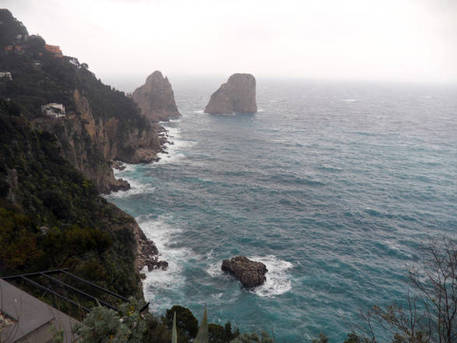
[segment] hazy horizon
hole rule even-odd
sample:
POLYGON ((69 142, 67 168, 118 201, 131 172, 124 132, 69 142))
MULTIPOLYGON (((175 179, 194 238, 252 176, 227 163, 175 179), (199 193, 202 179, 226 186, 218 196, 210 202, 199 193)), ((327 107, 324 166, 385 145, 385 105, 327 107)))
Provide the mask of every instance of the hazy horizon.
POLYGON ((68 2, 56 0, 2 0, 0 6, 10 10, 28 29, 29 33, 42 35, 48 44, 59 45, 65 55, 73 56, 89 64, 90 70, 105 82, 114 83, 123 78, 143 81, 153 70, 161 70, 169 78, 199 76, 225 78, 236 72, 249 72, 260 78, 286 78, 317 80, 332 80, 457 83, 457 2, 449 0, 411 0, 383 1, 351 0, 343 2, 334 0, 310 1, 244 1, 239 0, 214 2, 207 0, 186 1, 138 0, 111 0, 68 2))

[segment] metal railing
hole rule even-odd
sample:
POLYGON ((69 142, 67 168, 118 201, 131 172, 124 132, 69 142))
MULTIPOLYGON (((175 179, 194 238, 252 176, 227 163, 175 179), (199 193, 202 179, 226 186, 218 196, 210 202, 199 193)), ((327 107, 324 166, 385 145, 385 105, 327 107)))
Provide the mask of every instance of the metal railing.
MULTIPOLYGON (((32 279, 32 277, 44 277, 52 283, 58 284, 60 287, 65 288, 75 293, 83 296, 99 304, 116 311, 119 312, 119 309, 115 306, 93 295, 74 286, 51 275, 56 274, 62 274, 72 279, 77 280, 89 286, 89 287, 114 297, 125 302, 129 301, 127 298, 115 293, 92 282, 84 279, 68 271, 65 267, 64 269, 58 269, 36 272, 12 275, 8 276, 0 277, 0 279, 6 280, 22 280, 35 287, 50 293, 65 301, 82 309, 87 312, 90 312, 90 309, 76 302, 65 295, 59 293, 49 286, 46 286, 32 279)), ((150 303, 148 303, 140 309, 140 313, 147 309, 150 303)))

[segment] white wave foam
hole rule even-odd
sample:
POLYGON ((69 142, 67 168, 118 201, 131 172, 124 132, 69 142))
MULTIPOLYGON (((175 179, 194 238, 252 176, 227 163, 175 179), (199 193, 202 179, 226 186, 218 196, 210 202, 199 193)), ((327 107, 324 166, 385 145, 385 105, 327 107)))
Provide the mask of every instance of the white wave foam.
POLYGON ((181 139, 181 132, 179 128, 175 127, 165 127, 167 131, 167 135, 169 143, 166 144, 165 148, 165 152, 159 153, 158 155, 159 161, 154 164, 162 164, 173 163, 184 158, 185 154, 182 152, 194 144, 194 142, 181 139))
POLYGON ((128 181, 130 185, 130 189, 125 191, 119 191, 110 193, 109 197, 116 198, 123 198, 138 194, 152 193, 155 191, 155 187, 149 184, 143 184, 138 182, 133 179, 129 179, 129 178, 124 177, 122 178, 128 181))
POLYGON ((116 198, 123 198, 128 197, 132 195, 147 193, 152 193, 155 191, 155 187, 150 184, 145 184, 141 183, 128 175, 135 171, 136 166, 131 164, 122 164, 125 166, 125 170, 120 170, 114 169, 114 174, 116 178, 121 178, 129 182, 130 186, 130 189, 125 191, 119 191, 110 193, 107 197, 116 198))
POLYGON ((116 177, 121 176, 119 175, 124 174, 126 173, 135 171, 136 165, 132 164, 124 163, 122 163, 122 165, 124 168, 125 169, 121 170, 113 168, 114 173, 116 177))
POLYGON ((164 121, 160 122, 163 126, 164 125, 171 123, 176 123, 182 120, 180 119, 182 118, 177 118, 179 119, 169 119, 168 121, 164 121))
POLYGON ((258 108, 258 111, 256 112, 264 112, 264 109, 262 108, 258 108))
POLYGON ((257 287, 252 290, 256 295, 264 297, 271 297, 285 293, 289 291, 292 287, 290 277, 287 271, 294 266, 293 264, 287 261, 282 260, 273 255, 263 256, 256 256, 250 257, 250 259, 261 262, 265 264, 268 270, 265 283, 261 286, 257 287))
POLYGON ((193 113, 198 114, 203 114, 204 112, 204 110, 194 110, 193 113))
POLYGON ((358 101, 356 99, 348 98, 347 99, 343 99, 343 101, 348 103, 352 103, 358 101))
MULTIPOLYGON (((156 219, 151 219, 147 216, 141 216, 136 219, 147 238, 153 241, 156 245, 159 251, 160 259, 168 261, 168 267, 166 271, 160 270, 155 270, 148 272, 146 267, 142 270, 146 274, 146 278, 143 282, 143 290, 146 298, 152 304, 161 303, 154 300, 156 295, 154 290, 161 289, 177 289, 181 287, 185 281, 182 272, 185 261, 189 260, 190 256, 194 257, 190 249, 183 247, 176 247, 176 236, 183 231, 179 228, 171 225, 167 222, 167 217, 161 216, 156 219)), ((155 310, 154 305, 151 306, 155 310)))
POLYGON ((218 261, 217 262, 210 264, 206 271, 211 277, 216 277, 221 276, 224 274, 221 269, 221 263, 222 262, 218 261))

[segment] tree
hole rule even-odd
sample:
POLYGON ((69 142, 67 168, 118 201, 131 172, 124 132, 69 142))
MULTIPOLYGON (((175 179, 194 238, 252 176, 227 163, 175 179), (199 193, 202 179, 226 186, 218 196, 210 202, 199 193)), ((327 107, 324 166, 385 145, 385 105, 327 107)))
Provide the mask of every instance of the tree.
POLYGON ((415 288, 419 291, 422 296, 427 315, 430 319, 429 328, 433 340, 442 343, 449 343, 454 342, 457 338, 457 249, 456 242, 446 238, 442 244, 435 244, 429 247, 426 251, 426 258, 422 269, 415 269, 410 272, 410 279, 415 288))
POLYGON ((385 307, 374 306, 371 310, 362 315, 366 324, 361 334, 352 333, 348 340, 356 343, 361 342, 374 343, 378 341, 376 334, 380 329, 391 334, 391 341, 395 343, 427 343, 431 342, 444 343, 452 343, 457 341, 457 248, 456 241, 449 239, 445 239, 440 243, 435 243, 424 249, 422 265, 409 271, 409 281, 410 291, 406 300, 407 306, 402 306, 395 304, 385 307))
POLYGON ((187 342, 191 339, 196 337, 198 330, 198 321, 190 310, 184 307, 176 305, 166 311, 166 322, 169 329, 173 328, 172 327, 174 313, 176 313, 176 322, 178 334, 178 342, 187 342))

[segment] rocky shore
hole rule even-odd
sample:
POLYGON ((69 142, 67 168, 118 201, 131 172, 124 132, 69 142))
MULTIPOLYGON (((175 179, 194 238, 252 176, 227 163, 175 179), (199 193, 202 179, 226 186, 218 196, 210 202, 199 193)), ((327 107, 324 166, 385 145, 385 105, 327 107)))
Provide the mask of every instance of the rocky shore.
MULTIPOLYGON (((136 221, 134 223, 131 227, 136 243, 136 252, 135 267, 136 271, 140 273, 142 279, 146 277, 142 272, 146 266, 148 272, 155 270, 167 270, 169 262, 159 259, 159 252, 155 243, 148 239, 136 221)), ((169 141, 166 129, 162 127, 157 131, 161 148, 160 152, 166 152, 165 145, 169 144, 173 144, 173 142, 169 141)), ((112 160, 110 163, 112 170, 124 171, 126 167, 123 161, 117 160, 112 160)), ((118 177, 117 181, 126 184, 126 187, 117 189, 113 187, 111 190, 113 192, 130 190, 130 184, 125 180, 118 177)), ((156 157, 153 161, 147 161, 150 163, 154 163, 160 159, 156 157)))
POLYGON ((154 242, 148 239, 137 223, 135 223, 135 227, 133 229, 137 246, 135 265, 138 272, 142 271, 144 267, 147 267, 148 271, 156 270, 157 269, 166 270, 168 267, 168 262, 159 260, 159 252, 154 242))

